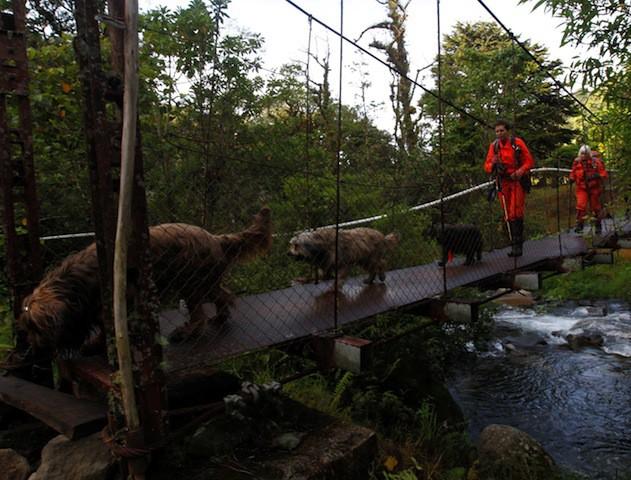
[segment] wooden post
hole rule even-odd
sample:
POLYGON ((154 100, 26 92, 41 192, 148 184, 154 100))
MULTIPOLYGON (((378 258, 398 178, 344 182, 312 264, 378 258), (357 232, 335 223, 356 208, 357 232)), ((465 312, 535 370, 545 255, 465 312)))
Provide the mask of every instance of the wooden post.
POLYGON ((131 230, 131 209, 134 169, 134 158, 136 145, 138 74, 138 34, 137 30, 138 14, 137 0, 127 0, 125 8, 125 40, 124 44, 125 58, 123 123, 121 149, 121 174, 114 260, 114 288, 113 292, 114 306, 114 320, 119 368, 121 394, 128 429, 133 432, 139 429, 140 425, 135 394, 132 367, 132 359, 128 331, 127 308, 127 259, 128 247, 131 230))

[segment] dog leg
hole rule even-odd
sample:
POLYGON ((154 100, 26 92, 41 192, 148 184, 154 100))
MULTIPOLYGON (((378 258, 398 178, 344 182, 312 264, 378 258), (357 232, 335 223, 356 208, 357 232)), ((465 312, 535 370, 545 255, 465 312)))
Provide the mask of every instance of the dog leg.
POLYGON ((438 266, 442 267, 446 265, 447 264, 448 256, 448 251, 447 249, 443 247, 442 250, 442 257, 440 261, 438 262, 438 266))
POLYGON ((376 272, 372 271, 371 273, 370 271, 369 277, 363 280, 363 283, 368 284, 368 285, 373 284, 376 276, 376 272))
MULTIPOLYGON (((348 274, 348 270, 347 268, 339 267, 338 270, 338 278, 337 285, 338 291, 340 291, 341 292, 345 281, 348 274)), ((330 293, 335 292, 335 282, 333 282, 331 286, 327 291, 327 293, 330 293)))
POLYGON ((381 282, 385 282, 386 276, 385 272, 386 266, 385 260, 382 259, 379 264, 378 271, 378 277, 381 282))
POLYGON ((220 285, 214 301, 216 308, 216 315, 214 319, 221 322, 225 321, 229 318, 230 314, 229 307, 233 306, 235 298, 233 294, 229 290, 224 287, 220 285))
POLYGON ((174 343, 182 343, 195 336, 198 336, 202 334, 206 328, 208 323, 208 319, 203 310, 201 301, 195 304, 187 302, 189 306, 190 318, 185 324, 175 329, 169 336, 169 340, 174 343))
MULTIPOLYGON (((211 319, 204 313, 203 308, 203 303, 205 296, 195 295, 187 299, 187 303, 190 313, 190 320, 184 325, 173 331, 169 337, 170 340, 175 343, 184 342, 193 337, 202 335, 206 329, 211 319)), ((216 308, 216 316, 212 318, 213 321, 226 321, 229 317, 229 308, 234 302, 234 297, 232 293, 220 285, 216 292, 213 292, 210 296, 216 308)))

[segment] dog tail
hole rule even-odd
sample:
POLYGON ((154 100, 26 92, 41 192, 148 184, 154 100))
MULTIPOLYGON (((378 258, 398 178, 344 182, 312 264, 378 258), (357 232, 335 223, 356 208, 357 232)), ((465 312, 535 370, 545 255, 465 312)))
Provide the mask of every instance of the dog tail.
POLYGON ((272 238, 272 233, 271 210, 267 207, 263 207, 255 216, 252 224, 246 229, 238 233, 232 234, 221 235, 220 240, 222 248, 226 256, 230 257, 234 261, 246 261, 266 252, 271 248, 272 238))
POLYGON ((385 244, 387 249, 391 250, 395 248, 399 243, 400 239, 398 234, 393 232, 385 236, 385 244))

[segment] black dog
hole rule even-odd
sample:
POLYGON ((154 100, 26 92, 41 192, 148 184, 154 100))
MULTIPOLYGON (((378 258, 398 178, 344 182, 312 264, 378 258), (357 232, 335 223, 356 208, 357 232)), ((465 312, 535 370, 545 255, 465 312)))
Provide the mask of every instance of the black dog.
POLYGON ((442 258, 438 265, 445 266, 452 254, 466 254, 465 265, 470 265, 482 259, 483 242, 481 232, 477 226, 469 224, 445 224, 443 231, 440 224, 435 224, 430 227, 429 232, 437 241, 442 246, 442 258))

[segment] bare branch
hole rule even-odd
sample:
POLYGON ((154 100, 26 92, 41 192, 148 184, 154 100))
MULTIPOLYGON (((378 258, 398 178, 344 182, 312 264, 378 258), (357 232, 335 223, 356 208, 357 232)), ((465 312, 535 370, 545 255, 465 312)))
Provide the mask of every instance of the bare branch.
POLYGON ((391 27, 390 22, 386 21, 384 21, 368 27, 362 31, 355 41, 355 42, 359 42, 363 35, 369 31, 375 29, 382 29, 389 30, 391 27))

